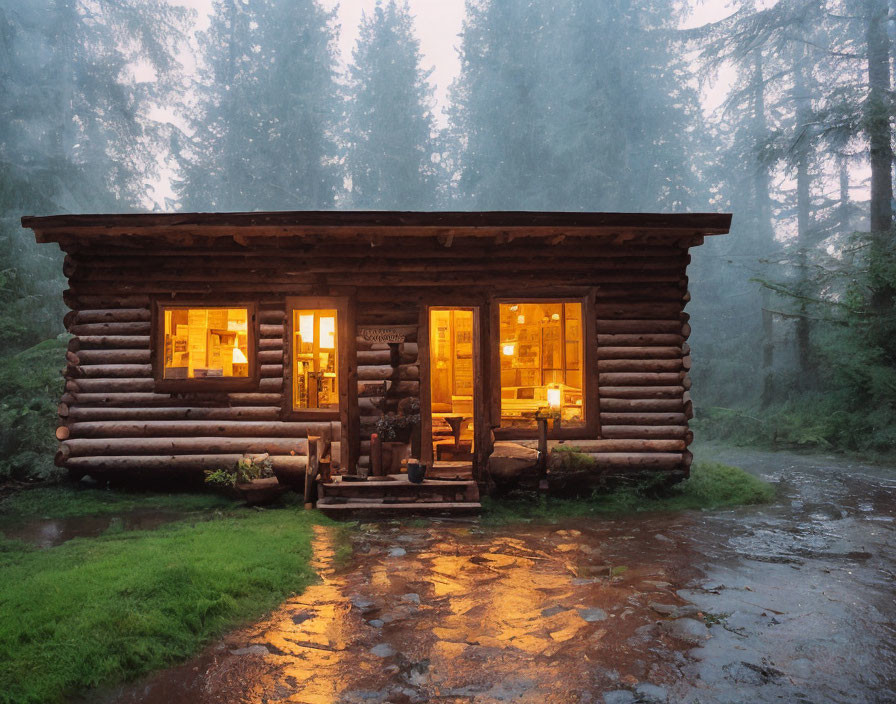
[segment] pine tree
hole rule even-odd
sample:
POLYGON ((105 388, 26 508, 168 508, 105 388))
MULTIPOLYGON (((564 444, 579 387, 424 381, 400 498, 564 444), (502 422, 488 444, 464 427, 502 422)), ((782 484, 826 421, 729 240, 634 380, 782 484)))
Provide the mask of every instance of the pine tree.
POLYGON ((348 106, 345 140, 347 145, 346 168, 351 184, 348 200, 352 207, 360 209, 431 209, 438 205, 436 177, 438 154, 431 109, 432 88, 428 81, 431 71, 422 70, 419 42, 414 35, 412 18, 407 3, 398 4, 392 0, 384 5, 378 3, 371 15, 364 14, 349 73, 351 101, 348 106))
POLYGON ((207 68, 201 79, 199 104, 188 108, 192 134, 179 136, 173 148, 182 175, 176 187, 182 209, 193 210, 325 209, 332 207, 340 179, 334 137, 340 106, 340 95, 336 80, 333 12, 324 11, 315 0, 299 0, 287 3, 270 0, 216 0, 211 27, 200 40, 207 68))

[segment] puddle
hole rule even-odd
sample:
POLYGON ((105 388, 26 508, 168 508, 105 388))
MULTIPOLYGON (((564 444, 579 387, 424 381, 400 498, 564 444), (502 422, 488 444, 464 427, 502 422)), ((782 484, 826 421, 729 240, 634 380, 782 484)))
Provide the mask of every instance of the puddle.
POLYGON ((186 515, 181 512, 150 510, 141 510, 118 514, 113 514, 98 516, 84 516, 67 518, 27 520, 8 525, 0 525, 0 529, 6 538, 20 540, 42 548, 53 547, 75 538, 88 538, 95 537, 114 531, 152 530, 164 524, 183 519, 186 515))
POLYGON ((229 635, 189 662, 88 700, 157 704, 229 702, 301 702, 311 704, 510 702, 560 704, 609 701, 730 702, 882 702, 896 699, 896 634, 893 592, 894 524, 893 473, 800 455, 732 451, 721 458, 782 482, 777 505, 711 512, 570 520, 554 525, 483 527, 473 520, 364 525, 354 533, 354 557, 339 571, 334 566, 335 536, 323 527, 316 530, 314 560, 322 581, 281 605, 269 618, 229 635))

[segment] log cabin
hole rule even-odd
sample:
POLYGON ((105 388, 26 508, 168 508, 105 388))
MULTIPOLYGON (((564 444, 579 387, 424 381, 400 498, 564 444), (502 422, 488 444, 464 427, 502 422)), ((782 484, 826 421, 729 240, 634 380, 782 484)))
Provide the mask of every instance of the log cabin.
POLYGON ((685 478, 691 465, 689 324, 687 312, 689 248, 729 230, 731 215, 540 212, 325 212, 69 215, 22 218, 41 243, 57 243, 64 252, 66 327, 70 334, 55 461, 75 476, 196 477, 252 453, 268 453, 281 480, 305 482, 311 455, 327 454, 335 477, 397 473, 399 457, 414 453, 435 477, 440 470, 481 488, 500 484, 509 457, 522 448, 574 448, 589 457, 594 476, 647 471, 685 478), (403 453, 390 439, 402 417, 412 419, 414 439, 403 453))

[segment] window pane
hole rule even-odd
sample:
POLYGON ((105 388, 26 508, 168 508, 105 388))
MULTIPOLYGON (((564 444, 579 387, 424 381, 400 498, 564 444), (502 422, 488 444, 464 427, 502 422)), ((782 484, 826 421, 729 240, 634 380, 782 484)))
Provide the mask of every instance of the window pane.
POLYGON ((582 384, 583 351, 582 330, 582 305, 577 302, 547 302, 543 303, 508 303, 499 305, 500 325, 499 351, 501 372, 501 427, 536 428, 535 416, 538 411, 552 409, 559 412, 562 426, 580 425, 584 423, 582 384))
POLYGON ((298 410, 305 409, 339 410, 337 310, 333 309, 318 309, 316 310, 293 310, 293 408, 298 410))
POLYGON ((249 376, 249 314, 247 308, 166 308, 164 312, 164 354, 163 379, 229 378, 249 376))

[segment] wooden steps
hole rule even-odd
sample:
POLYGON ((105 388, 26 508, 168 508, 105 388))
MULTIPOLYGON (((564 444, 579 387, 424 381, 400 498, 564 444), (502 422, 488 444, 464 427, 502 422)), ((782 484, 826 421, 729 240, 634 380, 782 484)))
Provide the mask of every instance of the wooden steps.
POLYGON ((343 481, 339 476, 330 482, 319 484, 317 508, 326 513, 343 516, 358 512, 373 512, 379 514, 398 513, 402 514, 443 512, 448 513, 472 513, 481 509, 477 484, 471 479, 451 480, 427 479, 421 484, 411 484, 403 473, 361 482, 343 481))

